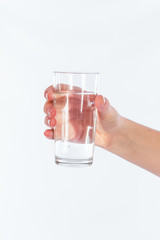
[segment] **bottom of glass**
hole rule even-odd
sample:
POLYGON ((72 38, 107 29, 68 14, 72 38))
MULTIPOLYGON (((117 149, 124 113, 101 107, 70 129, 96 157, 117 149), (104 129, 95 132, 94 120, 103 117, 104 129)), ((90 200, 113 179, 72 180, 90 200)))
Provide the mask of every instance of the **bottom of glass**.
POLYGON ((57 165, 60 165, 72 167, 83 167, 92 165, 93 161, 93 158, 89 159, 71 159, 63 158, 55 157, 55 161, 57 165))

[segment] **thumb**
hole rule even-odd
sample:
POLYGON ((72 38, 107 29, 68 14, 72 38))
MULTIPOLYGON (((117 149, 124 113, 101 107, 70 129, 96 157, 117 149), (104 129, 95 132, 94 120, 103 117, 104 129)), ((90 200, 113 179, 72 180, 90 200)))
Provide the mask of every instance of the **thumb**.
POLYGON ((111 134, 115 132, 118 126, 119 122, 120 116, 116 110, 111 106, 107 98, 103 97, 102 95, 98 95, 95 100, 95 105, 97 109, 98 114, 97 125, 97 130, 102 133, 104 134, 109 133, 111 134))
POLYGON ((102 121, 104 119, 105 121, 107 117, 108 118, 109 111, 110 105, 110 104, 107 98, 103 97, 102 95, 98 95, 95 100, 95 105, 97 109, 98 113, 99 116, 102 121))

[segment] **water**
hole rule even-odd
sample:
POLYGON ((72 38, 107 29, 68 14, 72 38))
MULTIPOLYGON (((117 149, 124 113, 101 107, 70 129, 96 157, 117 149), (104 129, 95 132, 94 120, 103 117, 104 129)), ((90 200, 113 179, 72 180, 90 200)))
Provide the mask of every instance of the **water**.
POLYGON ((55 151, 56 163, 61 164, 78 165, 82 165, 91 164, 93 159, 94 142, 95 134, 96 117, 95 100, 96 95, 92 93, 84 92, 86 93, 79 92, 75 92, 69 91, 61 91, 55 93, 55 97, 56 101, 54 103, 57 111, 56 116, 57 123, 54 129, 55 145, 55 151))

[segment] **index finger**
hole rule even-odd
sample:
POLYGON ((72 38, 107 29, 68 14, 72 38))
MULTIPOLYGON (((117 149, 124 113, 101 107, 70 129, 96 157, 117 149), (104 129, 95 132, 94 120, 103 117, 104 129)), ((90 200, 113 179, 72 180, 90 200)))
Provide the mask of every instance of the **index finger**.
POLYGON ((54 99, 53 95, 54 89, 52 84, 51 86, 50 86, 46 89, 44 93, 44 97, 49 101, 53 100, 54 99))
POLYGON ((45 90, 44 95, 44 96, 47 100, 48 101, 53 101, 54 99, 58 99, 63 97, 66 95, 62 94, 57 94, 57 93, 55 86, 54 88, 52 84, 51 86, 50 86, 45 90))
POLYGON ((82 89, 76 86, 72 86, 72 89, 70 85, 66 84, 57 84, 54 88, 53 85, 49 86, 45 91, 44 93, 44 97, 49 101, 51 101, 55 99, 59 99, 65 96, 65 91, 71 91, 69 92, 76 91, 80 92, 81 90, 82 89))

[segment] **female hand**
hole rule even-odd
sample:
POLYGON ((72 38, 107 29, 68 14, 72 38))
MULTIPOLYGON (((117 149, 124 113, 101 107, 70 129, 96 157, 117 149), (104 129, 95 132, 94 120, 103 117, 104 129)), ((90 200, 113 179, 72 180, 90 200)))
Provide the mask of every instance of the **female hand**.
MULTIPOLYGON (((96 96, 94 95, 90 95, 89 98, 86 94, 86 99, 83 100, 83 118, 80 109, 81 99, 76 97, 73 93, 69 95, 69 117, 68 121, 67 126, 69 134, 68 139, 74 142, 83 142, 86 135, 85 128, 86 130, 86 126, 93 125, 93 111, 91 111, 91 107, 88 106, 88 103, 92 103, 92 108, 97 108, 97 119, 95 139, 95 145, 106 149, 110 145, 122 122, 122 118, 114 108, 112 107, 107 99, 101 95, 96 96), (75 115, 77 120, 75 122, 75 115)), ((45 90, 44 95, 47 101, 44 106, 44 111, 46 114, 45 123, 50 129, 45 130, 44 134, 48 139, 61 138, 62 131, 61 129, 63 116, 62 118, 62 110, 66 103, 67 99, 66 94, 56 94, 56 91, 52 85, 45 90), (56 132, 53 130, 56 125, 56 132)), ((68 90, 68 85, 61 85, 61 89, 65 91, 68 90)), ((74 87, 74 92, 82 90, 77 87, 74 87)))

